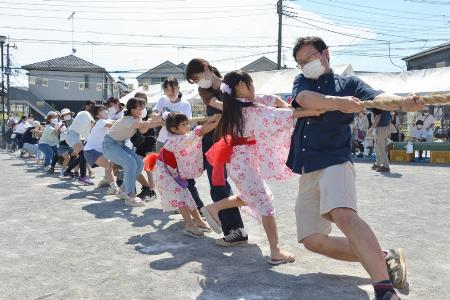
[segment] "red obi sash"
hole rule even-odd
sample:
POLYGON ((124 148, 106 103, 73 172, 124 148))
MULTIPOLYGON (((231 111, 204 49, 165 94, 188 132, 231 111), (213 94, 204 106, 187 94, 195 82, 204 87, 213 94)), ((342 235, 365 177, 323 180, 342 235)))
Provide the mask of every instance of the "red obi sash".
POLYGON ((225 138, 221 139, 212 146, 205 154, 206 159, 212 167, 212 184, 215 186, 225 186, 225 181, 224 172, 226 163, 230 163, 234 145, 235 146, 242 145, 252 145, 256 144, 256 140, 254 138, 242 137, 237 138, 237 140, 232 143, 231 137, 227 135, 227 142, 225 142, 225 138))
POLYGON ((176 158, 173 152, 166 150, 163 146, 163 149, 162 147, 158 156, 158 159, 164 163, 165 164, 173 168, 173 169, 177 169, 177 163, 176 158))

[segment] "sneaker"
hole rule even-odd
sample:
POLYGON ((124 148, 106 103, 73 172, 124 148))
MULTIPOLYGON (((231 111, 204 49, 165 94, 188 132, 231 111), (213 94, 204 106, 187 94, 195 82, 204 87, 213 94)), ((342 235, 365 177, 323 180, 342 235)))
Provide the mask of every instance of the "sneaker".
POLYGON ((390 173, 390 168, 388 167, 383 166, 379 167, 376 171, 378 172, 385 173, 390 173))
POLYGON ((397 249, 390 249, 387 251, 387 255, 385 259, 390 280, 396 289, 401 289, 405 287, 407 282, 406 265, 406 260, 404 251, 401 247, 397 249))
POLYGON ((44 171, 46 172, 50 172, 48 171, 52 168, 51 167, 49 164, 48 166, 44 166, 44 171))
POLYGON ((89 171, 88 173, 88 177, 92 179, 93 178, 95 178, 95 173, 93 171, 89 171))
POLYGON ((59 176, 61 177, 65 177, 65 169, 61 169, 59 176))
POLYGON ((111 184, 108 188, 105 193, 107 195, 116 195, 119 191, 120 193, 120 190, 118 186, 114 184, 111 184))
POLYGON ((78 177, 78 182, 84 185, 94 185, 94 181, 93 183, 88 177, 78 177))
POLYGON ((51 168, 48 168, 47 173, 52 174, 56 171, 55 170, 53 167, 49 167, 51 168))
POLYGON ((237 245, 248 242, 248 235, 243 232, 243 229, 234 229, 236 230, 231 230, 229 234, 222 238, 218 239, 216 239, 216 244, 223 247, 228 247, 237 245))
POLYGON ((72 172, 63 171, 63 177, 74 178, 75 174, 72 172))
POLYGON ((143 187, 141 191, 137 196, 138 197, 142 199, 146 202, 153 200, 156 198, 156 193, 154 191, 147 187, 143 187))
POLYGON ((124 196, 123 198, 124 193, 123 191, 119 186, 116 194, 116 196, 120 199, 125 200, 124 196))
POLYGON ((376 298, 376 300, 401 300, 401 298, 397 295, 391 292, 387 292, 382 298, 376 298))
POLYGON ((380 166, 376 164, 372 164, 374 165, 370 168, 373 170, 377 170, 381 167, 380 166))
POLYGON ((136 207, 140 207, 145 206, 145 202, 141 201, 143 200, 136 196, 131 196, 126 193, 122 193, 122 196, 125 201, 125 205, 127 206, 136 207))
POLYGON ((105 177, 104 176, 98 184, 98 187, 101 188, 105 187, 109 187, 111 185, 108 182, 107 178, 105 177))

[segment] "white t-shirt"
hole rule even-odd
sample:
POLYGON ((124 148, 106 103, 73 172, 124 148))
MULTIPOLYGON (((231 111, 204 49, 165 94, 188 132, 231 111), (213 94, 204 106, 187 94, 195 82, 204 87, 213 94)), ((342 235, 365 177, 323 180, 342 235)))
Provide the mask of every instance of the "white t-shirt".
POLYGON ((428 131, 432 133, 432 129, 434 128, 435 121, 436 121, 435 117, 431 114, 427 115, 429 116, 425 115, 420 115, 418 118, 418 120, 422 120, 424 123, 424 129, 426 129, 428 131))
MULTIPOLYGON (((185 100, 181 100, 177 102, 171 102, 169 98, 164 95, 159 99, 155 108, 159 113, 170 112, 174 112, 181 113, 185 114, 188 118, 192 118, 192 111, 191 104, 185 100)), ((168 136, 168 131, 164 125, 161 129, 157 139, 158 142, 165 143, 168 136)))
POLYGON ((91 128, 91 122, 95 121, 90 113, 86 111, 82 111, 77 114, 68 130, 71 130, 77 132, 82 140, 86 140, 86 139, 89 135, 91 128))
POLYGON ((24 134, 26 130, 29 126, 28 127, 28 123, 22 122, 16 126, 14 133, 20 134, 24 134))
POLYGON ((109 120, 99 119, 96 123, 94 127, 93 127, 89 136, 87 139, 87 142, 85 146, 85 150, 95 150, 99 152, 103 152, 102 147, 103 140, 109 129, 105 126, 108 124, 112 124, 111 123, 107 121, 109 120))
POLYGON ((425 128, 419 129, 417 127, 413 127, 411 131, 411 135, 413 138, 420 139, 427 139, 427 130, 425 128))

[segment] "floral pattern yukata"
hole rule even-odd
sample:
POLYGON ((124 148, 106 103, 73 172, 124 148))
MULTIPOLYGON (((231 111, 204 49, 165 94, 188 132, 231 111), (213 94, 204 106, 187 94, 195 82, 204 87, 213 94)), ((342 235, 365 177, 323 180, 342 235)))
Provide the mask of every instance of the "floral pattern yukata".
MULTIPOLYGON (((286 179, 293 175, 289 169, 285 165, 290 145, 290 138, 294 123, 293 110, 289 108, 283 109, 274 107, 277 98, 276 96, 266 95, 255 99, 256 106, 246 107, 242 108, 244 119, 244 137, 249 138, 254 138, 257 144, 251 145, 237 145, 233 147, 233 152, 230 163, 226 165, 228 175, 235 183, 239 191, 239 196, 251 210, 249 213, 259 219, 262 216, 274 216, 275 210, 272 204, 273 199, 273 195, 265 181, 270 179, 281 180, 286 179)), ((238 101, 247 102, 245 98, 238 101)))
POLYGON ((154 171, 154 179, 156 187, 159 191, 162 207, 165 212, 172 211, 181 208, 186 207, 190 210, 196 209, 196 204, 191 194, 187 188, 184 189, 173 179, 179 175, 182 179, 189 179, 198 177, 202 175, 203 171, 202 139, 200 134, 201 130, 200 125, 192 131, 184 135, 169 134, 168 138, 163 147, 164 150, 160 152, 154 171), (168 152, 174 155, 175 159, 175 165, 166 161, 167 157, 162 157, 163 152, 168 152))

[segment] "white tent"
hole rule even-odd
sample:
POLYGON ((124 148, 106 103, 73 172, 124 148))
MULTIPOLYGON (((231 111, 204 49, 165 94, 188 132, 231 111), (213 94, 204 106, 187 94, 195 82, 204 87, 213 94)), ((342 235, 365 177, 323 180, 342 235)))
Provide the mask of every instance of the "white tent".
POLYGON ((446 93, 450 92, 450 67, 444 67, 442 68, 436 68, 401 72, 381 73, 373 73, 357 72, 356 75, 372 87, 386 92, 404 95, 414 92, 415 93, 423 94, 436 93, 446 93))

